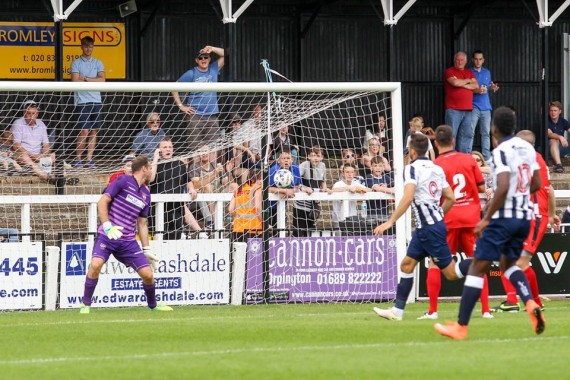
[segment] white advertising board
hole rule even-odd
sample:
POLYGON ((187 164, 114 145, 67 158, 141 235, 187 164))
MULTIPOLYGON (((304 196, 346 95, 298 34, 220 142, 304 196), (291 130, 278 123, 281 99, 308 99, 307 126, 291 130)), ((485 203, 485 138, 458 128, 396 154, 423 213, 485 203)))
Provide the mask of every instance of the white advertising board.
MULTIPOLYGON (((197 239, 199 240, 155 241, 150 242, 153 251, 160 259, 159 267, 155 272, 156 294, 158 302, 170 305, 228 304, 230 297, 230 245, 228 239, 197 239)), ((142 286, 142 281, 136 272, 120 263, 112 256, 102 269, 93 298, 92 307, 146 306, 146 299, 142 286)), ((60 294, 60 308, 78 308, 82 300, 85 278, 91 258, 92 246, 86 242, 62 243, 60 294)))
POLYGON ((42 246, 42 242, 23 242, 19 243, 4 243, 0 244, 0 310, 41 309, 43 296, 42 246))

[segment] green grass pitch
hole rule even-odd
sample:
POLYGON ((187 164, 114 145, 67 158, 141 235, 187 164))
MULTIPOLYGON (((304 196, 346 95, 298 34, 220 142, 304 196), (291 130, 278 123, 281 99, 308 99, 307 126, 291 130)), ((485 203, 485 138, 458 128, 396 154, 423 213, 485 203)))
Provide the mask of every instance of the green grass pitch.
MULTIPOLYGON (((80 315, 77 310, 62 310, 54 312, 20 312, 0 313, 0 379, 295 379, 488 379, 567 379, 570 354, 570 301, 554 301, 546 303, 547 330, 539 337, 533 333, 527 313, 500 313, 492 320, 482 319, 478 310, 472 319, 467 341, 452 341, 436 334, 431 320, 416 320, 426 309, 426 303, 409 304, 402 322, 384 321, 371 312, 374 304, 323 304, 177 307, 171 313, 154 313, 145 308, 93 309, 91 315, 80 315)), ((440 321, 456 319, 458 303, 440 304, 440 321)))

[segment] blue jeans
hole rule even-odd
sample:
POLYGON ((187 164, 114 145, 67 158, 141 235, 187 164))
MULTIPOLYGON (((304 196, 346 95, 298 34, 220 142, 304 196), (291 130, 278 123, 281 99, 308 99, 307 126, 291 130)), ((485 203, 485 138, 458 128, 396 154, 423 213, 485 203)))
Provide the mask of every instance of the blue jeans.
POLYGON ((1 242, 17 242, 19 241, 18 236, 18 229, 10 228, 0 228, 0 236, 4 237, 0 241, 1 242))
POLYGON ((490 135, 491 115, 491 111, 482 111, 475 107, 473 108, 472 115, 472 125, 473 133, 475 133, 476 128, 478 125, 480 129, 481 141, 481 148, 483 156, 486 161, 490 159, 491 155, 490 150, 490 135))
POLYGON ((453 136, 456 141, 456 145, 455 149, 464 153, 470 153, 472 149, 474 135, 471 120, 471 111, 463 111, 450 109, 446 109, 445 114, 445 123, 453 128, 453 136))

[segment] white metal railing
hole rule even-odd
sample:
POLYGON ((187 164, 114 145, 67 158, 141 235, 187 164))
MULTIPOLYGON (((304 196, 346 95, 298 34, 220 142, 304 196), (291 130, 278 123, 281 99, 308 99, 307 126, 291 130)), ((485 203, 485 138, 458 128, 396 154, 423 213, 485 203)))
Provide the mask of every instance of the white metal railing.
MULTIPOLYGON (((29 241, 31 229, 31 211, 33 205, 88 205, 88 212, 87 219, 88 233, 95 234, 98 226, 97 203, 101 197, 100 193, 95 195, 44 195, 22 196, 0 196, 0 205, 21 205, 21 225, 22 241, 29 241)), ((289 201, 300 200, 343 201, 342 215, 348 214, 350 200, 360 200, 394 199, 393 195, 377 192, 371 192, 363 194, 355 194, 348 192, 337 192, 330 194, 322 192, 316 192, 311 195, 301 192, 297 192, 294 198, 290 198, 289 201)), ((215 202, 215 230, 222 230, 224 225, 225 204, 231 201, 232 193, 199 193, 195 202, 215 202)), ((151 202, 156 204, 156 210, 155 227, 157 231, 164 231, 164 202, 179 202, 184 203, 192 201, 188 194, 152 194, 151 202)), ((286 229, 286 201, 280 198, 275 194, 269 194, 269 201, 278 201, 277 210, 277 229, 286 229)), ((162 234, 157 234, 157 240, 162 240, 162 234)))

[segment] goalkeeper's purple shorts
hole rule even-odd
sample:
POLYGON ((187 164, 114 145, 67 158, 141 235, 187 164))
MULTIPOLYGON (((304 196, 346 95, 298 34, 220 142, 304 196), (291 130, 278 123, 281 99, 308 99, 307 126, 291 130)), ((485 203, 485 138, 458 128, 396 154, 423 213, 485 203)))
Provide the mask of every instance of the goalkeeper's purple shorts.
POLYGON ((95 241, 93 250, 92 257, 97 257, 103 259, 106 263, 112 253, 118 261, 138 272, 140 269, 149 265, 148 261, 143 253, 142 249, 136 240, 124 240, 120 239, 116 240, 112 240, 103 234, 99 234, 97 240, 95 241))

